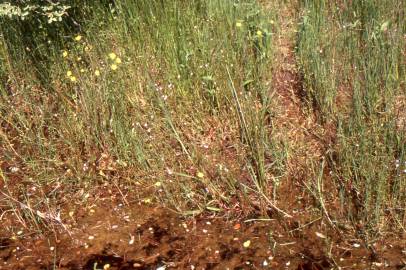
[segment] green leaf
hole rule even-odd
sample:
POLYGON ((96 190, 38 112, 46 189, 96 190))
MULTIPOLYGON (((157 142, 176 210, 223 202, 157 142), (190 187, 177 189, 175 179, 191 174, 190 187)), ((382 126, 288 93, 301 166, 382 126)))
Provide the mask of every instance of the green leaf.
POLYGON ((252 83, 253 82, 255 81, 251 79, 249 80, 247 80, 243 82, 243 86, 246 86, 252 83))
POLYGON ((206 206, 206 209, 212 211, 217 212, 221 212, 221 209, 216 207, 206 206))
POLYGON ((386 21, 383 23, 382 24, 380 28, 381 31, 383 32, 387 31, 390 21, 386 21))
POLYGON ((210 76, 203 76, 202 79, 206 81, 212 81, 215 79, 213 77, 209 75, 210 76))

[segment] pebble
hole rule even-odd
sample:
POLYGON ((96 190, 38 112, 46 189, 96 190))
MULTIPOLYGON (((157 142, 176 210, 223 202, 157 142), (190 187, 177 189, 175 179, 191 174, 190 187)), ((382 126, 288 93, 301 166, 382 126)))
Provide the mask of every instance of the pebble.
POLYGON ((135 237, 131 235, 130 242, 129 240, 129 245, 133 245, 135 241, 135 237))

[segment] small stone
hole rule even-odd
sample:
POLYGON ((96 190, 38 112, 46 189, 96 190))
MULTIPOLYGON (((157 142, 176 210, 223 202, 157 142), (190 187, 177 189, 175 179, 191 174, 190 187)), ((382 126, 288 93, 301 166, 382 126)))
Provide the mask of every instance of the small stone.
POLYGON ((133 245, 135 241, 135 237, 131 235, 130 242, 129 240, 129 245, 133 245))
POLYGON ((323 234, 318 232, 315 232, 316 236, 320 238, 324 239, 327 237, 323 234))

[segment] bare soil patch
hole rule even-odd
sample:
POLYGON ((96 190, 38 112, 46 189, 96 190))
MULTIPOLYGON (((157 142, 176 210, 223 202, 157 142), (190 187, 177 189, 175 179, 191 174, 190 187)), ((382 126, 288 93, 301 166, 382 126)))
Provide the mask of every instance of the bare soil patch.
POLYGON ((268 219, 264 220, 227 220, 218 216, 181 217, 167 209, 135 203, 128 205, 118 201, 100 200, 98 204, 88 208, 84 208, 64 220, 67 230, 60 228, 52 233, 36 234, 28 234, 23 230, 12 235, 8 230, 1 230, 0 251, 0 269, 102 269, 108 265, 113 269, 330 269, 338 266, 353 269, 379 269, 383 266, 387 269, 402 269, 404 265, 404 242, 394 236, 388 236, 385 243, 375 242, 375 254, 365 248, 362 243, 355 239, 342 239, 333 231, 319 232, 324 226, 321 219, 309 221, 307 225, 299 223, 300 214, 289 220, 268 219))

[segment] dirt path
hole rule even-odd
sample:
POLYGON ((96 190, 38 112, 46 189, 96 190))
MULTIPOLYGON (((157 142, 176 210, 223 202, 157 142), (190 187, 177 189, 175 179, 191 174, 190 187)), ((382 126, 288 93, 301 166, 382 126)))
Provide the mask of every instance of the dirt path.
POLYGON ((274 44, 275 60, 275 67, 273 79, 273 84, 276 115, 274 122, 276 136, 289 142, 290 152, 288 170, 291 176, 297 176, 298 169, 303 170, 309 160, 318 161, 323 155, 326 149, 325 143, 333 136, 332 131, 325 130, 323 126, 318 123, 314 114, 310 110, 305 101, 306 95, 301 76, 296 62, 295 51, 295 43, 298 20, 298 15, 295 6, 284 4, 278 4, 279 15, 281 18, 280 23, 274 44))

